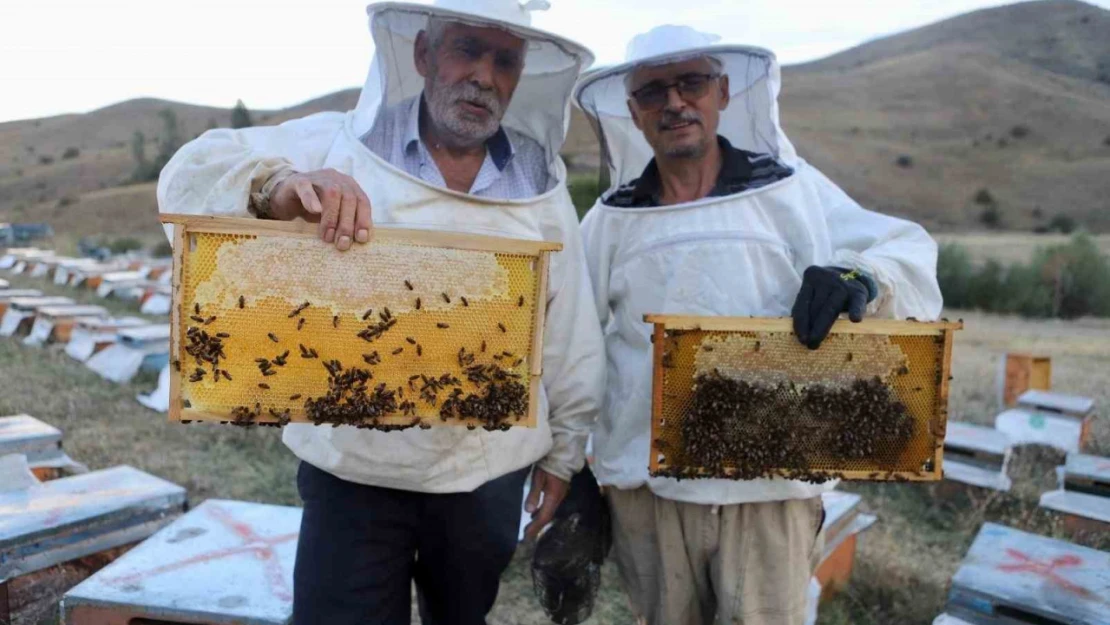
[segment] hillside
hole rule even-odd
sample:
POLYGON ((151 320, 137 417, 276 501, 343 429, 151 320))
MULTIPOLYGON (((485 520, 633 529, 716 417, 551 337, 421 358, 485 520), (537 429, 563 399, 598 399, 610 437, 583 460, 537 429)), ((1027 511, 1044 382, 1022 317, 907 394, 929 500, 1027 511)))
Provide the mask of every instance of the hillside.
POLYGON ((1005 228, 1034 229, 1062 212, 1099 231, 1110 230, 1110 179, 1104 173, 1110 170, 1110 12, 1080 2, 1054 0, 1014 5, 976 12, 867 44, 812 64, 786 68, 782 104, 784 125, 803 154, 865 204, 887 212, 914 217, 939 230, 979 227, 979 218, 987 206, 973 200, 983 188, 993 197, 1005 228), (911 167, 898 166, 899 156, 909 156, 911 167))
MULTIPOLYGON (((903 33, 879 39, 816 62, 784 69, 783 124, 802 154, 868 207, 917 219, 933 229, 945 231, 981 229, 983 211, 993 206, 1004 229, 1030 230, 1047 225, 1058 214, 1068 215, 1093 230, 1110 232, 1110 102, 1110 12, 1073 0, 1043 0, 974 12, 903 33), (975 201, 984 189, 994 205, 975 201)), ((72 236, 102 232, 105 226, 158 236, 152 186, 125 187, 134 168, 131 141, 136 130, 147 136, 146 155, 156 154, 162 129, 161 110, 173 109, 183 138, 191 138, 210 126, 229 124, 229 110, 140 98, 87 113, 0 124, 0 220, 47 221, 72 236), (70 147, 80 150, 76 158, 60 158, 70 147)), ((257 124, 271 124, 325 110, 348 110, 358 101, 358 89, 346 89, 279 111, 251 111, 257 124)), ((597 167, 597 144, 581 113, 575 110, 564 154, 577 169, 597 167)))

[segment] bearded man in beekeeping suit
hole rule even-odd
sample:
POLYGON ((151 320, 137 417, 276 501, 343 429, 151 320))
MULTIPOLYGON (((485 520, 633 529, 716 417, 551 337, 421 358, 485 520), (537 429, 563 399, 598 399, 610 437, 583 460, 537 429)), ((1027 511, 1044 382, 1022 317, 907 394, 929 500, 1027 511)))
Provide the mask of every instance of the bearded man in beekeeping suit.
POLYGON ((530 27, 530 11, 548 7, 543 0, 441 0, 433 5, 386 3, 368 7, 376 55, 356 109, 347 113, 323 113, 271 127, 209 131, 182 149, 163 170, 157 193, 161 211, 318 222, 321 242, 343 250, 372 240, 372 225, 445 230, 561 242, 564 250, 553 255, 549 279, 538 426, 499 432, 445 428, 386 433, 339 426, 287 425, 282 440, 301 460, 297 484, 305 505, 295 571, 295 624, 409 623, 412 583, 416 583, 424 623, 483 624, 516 545, 525 478, 534 464, 527 510, 534 513, 527 533, 534 535, 551 519, 572 475, 583 467, 585 442, 603 396, 603 350, 575 214, 565 186, 566 170, 558 155, 568 124, 570 95, 580 72, 592 62, 592 55, 579 44, 530 27))
POLYGON ((798 340, 816 350, 842 312, 857 322, 865 316, 935 318, 943 306, 935 275, 936 245, 919 225, 864 210, 797 154, 778 123, 779 68, 771 52, 742 46, 714 45, 719 38, 684 27, 664 26, 632 39, 626 63, 583 77, 575 98, 597 128, 612 185, 587 215, 582 226, 598 315, 604 326, 609 371, 606 401, 594 437, 594 473, 606 490, 614 521, 614 553, 637 615, 652 625, 701 625, 715 622, 748 625, 790 625, 803 623, 807 584, 821 548, 822 492, 835 486, 782 479, 675 479, 649 476, 652 380, 651 326, 642 321, 645 313, 727 316, 792 317, 798 340))

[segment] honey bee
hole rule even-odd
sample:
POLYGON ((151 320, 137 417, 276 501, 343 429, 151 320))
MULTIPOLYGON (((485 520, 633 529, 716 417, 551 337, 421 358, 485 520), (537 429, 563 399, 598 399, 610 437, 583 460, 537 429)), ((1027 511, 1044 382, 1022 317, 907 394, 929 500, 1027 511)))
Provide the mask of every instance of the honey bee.
POLYGON ((408 279, 404 280, 404 283, 408 290, 412 291, 414 287, 412 285, 408 279))
POLYGON ((853 354, 849 352, 846 356, 846 361, 848 362, 852 362, 853 360, 853 354))
POLYGON ((365 311, 361 318, 364 321, 368 320, 368 319, 371 315, 374 309, 370 308, 365 311))
POLYGON ((196 315, 192 315, 194 316, 190 316, 190 319, 198 323, 204 323, 204 318, 201 317, 196 315))
POLYGON ((422 347, 418 344, 417 343, 416 348, 417 355, 418 357, 422 356, 422 347))
POLYGON ((421 298, 417 296, 415 303, 415 309, 420 311, 421 307, 421 298))
POLYGON ((525 299, 523 295, 520 295, 518 299, 517 306, 519 307, 523 307, 524 303, 524 299, 525 299))
POLYGON ((485 340, 484 339, 481 343, 480 350, 483 353, 485 353, 487 349, 487 344, 485 340))
POLYGON ((309 306, 309 302, 305 302, 298 306, 289 313, 288 316, 290 318, 296 317, 298 315, 309 306))
POLYGON ((244 296, 240 295, 238 299, 238 305, 239 309, 244 309, 245 305, 245 300, 244 296))
POLYGON ((447 293, 443 292, 442 291, 441 295, 445 302, 449 304, 451 303, 451 300, 447 293))
POLYGON ((406 337, 406 341, 410 344, 414 345, 418 342, 412 337, 406 337))
POLYGON ((713 347, 709 345, 703 345, 703 350, 706 352, 710 352, 715 351, 713 347))
POLYGON ((460 299, 464 307, 468 307, 469 305, 467 298, 463 296, 460 296, 460 299))
POLYGON ((400 347, 392 351, 392 355, 398 355, 402 353, 404 349, 403 347, 400 347))
POLYGON ((216 320, 218 318, 215 316, 209 316, 208 318, 204 320, 204 324, 206 325, 210 324, 216 320))
POLYGON ((301 398, 303 396, 300 394, 295 394, 289 397, 290 402, 291 401, 295 401, 301 398))
POLYGON ((388 321, 392 317, 390 309, 388 307, 384 307, 384 311, 385 317, 384 321, 388 321))
POLYGON ((301 317, 301 318, 297 320, 297 331, 299 332, 302 327, 303 329, 304 325, 304 317, 301 317))
POLYGON ((439 322, 436 324, 437 328, 444 329, 446 329, 450 327, 447 323, 439 322))
POLYGON ((194 306, 194 312, 196 315, 200 315, 200 307, 199 303, 195 303, 194 306))
POLYGON ((268 369, 262 372, 262 376, 267 376, 276 375, 277 373, 278 372, 271 369, 268 369))
POLYGON ((333 328, 338 328, 339 322, 339 316, 334 314, 332 322, 333 328))
POLYGON ((270 390, 270 386, 264 383, 260 383, 259 382, 258 387, 264 390, 270 390))
POLYGON ((227 370, 221 370, 220 372, 225 379, 229 381, 232 381, 232 377, 228 372, 227 370))
POLYGON ((273 333, 271 332, 267 334, 267 335, 270 340, 276 343, 280 342, 279 338, 273 333))
POLYGON ((225 339, 230 338, 230 334, 229 334, 225 332, 220 332, 222 333, 217 333, 216 336, 218 338, 225 339))
POLYGON ((507 329, 504 323, 500 322, 497 325, 502 333, 506 333, 507 329))

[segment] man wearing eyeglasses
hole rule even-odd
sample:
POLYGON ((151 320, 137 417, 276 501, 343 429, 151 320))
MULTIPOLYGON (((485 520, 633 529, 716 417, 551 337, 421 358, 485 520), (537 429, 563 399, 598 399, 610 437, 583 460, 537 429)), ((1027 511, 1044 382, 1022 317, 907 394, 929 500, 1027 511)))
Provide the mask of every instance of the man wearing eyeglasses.
MULTIPOLYGON (((715 45, 718 38, 686 27, 663 26, 632 39, 626 63, 590 73, 579 81, 575 99, 599 134, 611 185, 581 222, 597 312, 605 330, 608 369, 606 399, 593 433, 594 471, 612 511, 614 555, 635 614, 648 625, 802 625, 810 576, 822 553, 822 494, 836 484, 787 479, 765 470, 758 479, 725 479, 689 475, 690 480, 649 474, 649 460, 682 452, 652 442, 653 346, 644 314, 751 317, 792 317, 798 341, 817 350, 841 313, 858 322, 865 316, 930 319, 938 317, 942 304, 935 273, 936 245, 920 226, 863 209, 797 154, 778 122, 779 68, 771 52, 744 46, 715 45)), ((751 444, 728 433, 749 428, 749 415, 721 408, 721 414, 701 413, 721 434, 721 476, 737 466, 729 445, 751 444)), ((774 349, 765 347, 760 355, 774 359, 774 349)))
POLYGON ((659 66, 642 66, 627 75, 628 103, 633 119, 656 155, 638 179, 622 187, 605 201, 610 205, 620 207, 642 207, 677 204, 709 197, 726 196, 767 185, 790 176, 793 170, 776 162, 770 155, 748 152, 734 147, 726 138, 715 133, 720 112, 728 107, 730 98, 729 77, 721 72, 721 61, 711 56, 702 56, 688 60, 659 66))

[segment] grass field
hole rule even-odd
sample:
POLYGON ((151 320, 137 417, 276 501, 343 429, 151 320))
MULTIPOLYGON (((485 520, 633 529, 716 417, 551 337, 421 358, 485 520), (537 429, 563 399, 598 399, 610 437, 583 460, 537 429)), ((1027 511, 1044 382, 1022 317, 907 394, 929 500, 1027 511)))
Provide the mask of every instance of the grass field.
MULTIPOLYGON (((30 413, 64 429, 67 453, 95 469, 126 463, 186 486, 193 506, 210 496, 295 505, 299 502, 294 487, 295 459, 281 444, 278 432, 268 429, 245 430, 219 426, 168 424, 164 416, 141 407, 133 397, 154 387, 150 376, 125 386, 104 381, 56 348, 27 348, 13 340, 0 340, 0 414, 30 413)), ((1054 486, 1053 468, 1062 458, 1050 452, 1034 450, 1019 455, 1014 462, 1015 489, 1008 495, 976 494, 943 500, 931 485, 843 485, 842 489, 862 494, 866 508, 880 520, 863 538, 853 581, 846 592, 822 607, 819 623, 826 625, 927 625, 942 610, 947 584, 982 521, 993 521, 1110 550, 1110 536, 1067 535, 1051 516, 1037 509, 1038 493, 1054 486)), ((999 408, 994 385, 997 362, 1006 351, 1028 350, 1052 356, 1055 389, 1094 396, 1104 411, 1110 401, 1110 320, 1034 321, 952 312, 949 317, 964 317, 968 328, 956 336, 952 418, 990 425, 999 408)), ((527 547, 521 549, 506 576, 490 623, 540 625, 547 622, 532 596, 527 547)), ((603 588, 591 624, 621 624, 633 622, 611 564, 603 571, 603 588)), ((1110 455, 1110 426, 1103 416, 1094 429, 1094 452, 1110 455)), ((73 295, 85 292, 47 285, 42 281, 15 277, 12 287, 30 286, 73 295)), ((22 623, 48 623, 53 616, 45 613, 22 623)), ((129 304, 112 304, 121 312, 129 304)))

